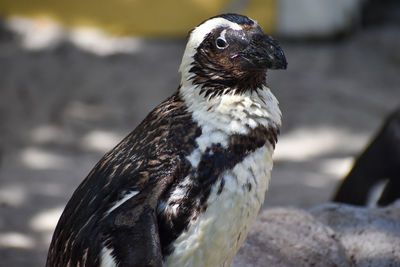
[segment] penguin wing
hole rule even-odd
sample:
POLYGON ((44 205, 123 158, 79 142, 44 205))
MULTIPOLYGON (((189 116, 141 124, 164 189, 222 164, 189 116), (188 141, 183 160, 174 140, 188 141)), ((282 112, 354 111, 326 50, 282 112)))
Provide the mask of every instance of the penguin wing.
MULTIPOLYGON (((111 211, 106 213, 106 218, 104 218, 104 222, 102 234, 104 237, 103 250, 111 252, 114 262, 118 262, 118 266, 162 266, 162 254, 158 230, 157 211, 158 200, 169 185, 176 179, 180 179, 181 172, 178 161, 173 161, 176 163, 162 168, 168 170, 164 176, 156 181, 148 183, 140 192, 134 191, 134 195, 116 208, 111 211)), ((103 257, 102 262, 107 261, 103 257)))
POLYGON ((101 159, 87 177, 76 190, 67 205, 56 227, 50 247, 46 266, 111 266, 115 263, 125 266, 160 266, 162 258, 161 254, 156 213, 158 203, 161 196, 173 183, 186 177, 190 168, 190 164, 186 158, 196 147, 195 139, 201 134, 201 130, 193 120, 185 105, 177 93, 154 109, 137 128, 101 159), (108 261, 112 265, 105 265, 108 261))

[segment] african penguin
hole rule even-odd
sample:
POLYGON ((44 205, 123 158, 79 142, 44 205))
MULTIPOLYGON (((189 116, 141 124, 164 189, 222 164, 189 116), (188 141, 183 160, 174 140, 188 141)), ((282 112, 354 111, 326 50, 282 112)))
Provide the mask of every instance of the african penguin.
POLYGON ((400 198, 400 107, 388 116, 380 130, 376 133, 374 138, 362 151, 355 161, 351 169, 342 182, 337 191, 333 199, 334 202, 345 203, 355 205, 372 207, 379 206, 386 206, 391 204, 400 198))
POLYGON ((285 69, 287 65, 284 54, 277 41, 266 35, 255 21, 245 16, 234 14, 223 14, 206 20, 190 32, 180 68, 181 82, 176 92, 158 106, 124 139, 101 159, 74 193, 67 205, 56 227, 50 247, 46 266, 228 266, 242 243, 263 202, 270 178, 272 166, 272 155, 281 123, 281 115, 277 100, 266 85, 266 69, 285 69))

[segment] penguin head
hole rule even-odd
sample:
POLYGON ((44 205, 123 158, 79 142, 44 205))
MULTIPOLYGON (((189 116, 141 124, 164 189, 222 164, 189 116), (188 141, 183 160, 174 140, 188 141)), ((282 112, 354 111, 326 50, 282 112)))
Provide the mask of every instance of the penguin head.
POLYGON ((257 90, 266 84, 266 73, 268 69, 286 69, 287 65, 286 59, 283 51, 277 41, 270 36, 264 33, 261 27, 253 20, 245 16, 234 14, 223 14, 211 18, 205 21, 191 31, 190 32, 180 68, 182 79, 182 85, 190 84, 195 85, 200 88, 199 93, 207 97, 211 97, 224 94, 224 92, 233 91, 236 93, 242 93, 251 90, 257 90))

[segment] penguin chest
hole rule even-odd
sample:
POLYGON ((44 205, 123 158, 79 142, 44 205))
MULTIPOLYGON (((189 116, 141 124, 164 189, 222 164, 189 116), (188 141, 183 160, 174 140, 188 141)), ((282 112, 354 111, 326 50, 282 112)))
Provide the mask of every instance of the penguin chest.
POLYGON ((228 266, 245 238, 252 223, 256 217, 259 210, 264 200, 265 193, 268 187, 272 165, 272 148, 268 143, 245 157, 231 169, 222 173, 217 183, 214 184, 207 200, 207 208, 195 218, 197 219, 191 221, 187 229, 172 243, 173 251, 165 260, 165 266, 228 266))

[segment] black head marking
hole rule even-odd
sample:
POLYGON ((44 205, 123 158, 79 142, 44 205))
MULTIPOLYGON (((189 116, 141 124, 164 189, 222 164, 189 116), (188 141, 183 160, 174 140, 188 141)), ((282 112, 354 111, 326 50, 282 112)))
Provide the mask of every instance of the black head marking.
POLYGON ((214 18, 219 17, 221 17, 229 21, 236 23, 240 25, 254 25, 255 22, 251 19, 246 16, 241 15, 232 13, 228 13, 226 14, 222 14, 214 17, 214 18))

